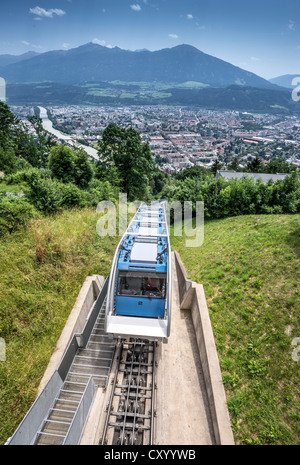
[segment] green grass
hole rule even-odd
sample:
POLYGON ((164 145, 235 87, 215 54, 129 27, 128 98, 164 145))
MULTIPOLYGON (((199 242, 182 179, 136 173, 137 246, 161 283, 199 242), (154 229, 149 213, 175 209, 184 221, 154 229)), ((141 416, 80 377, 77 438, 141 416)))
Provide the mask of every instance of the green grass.
POLYGON ((300 440, 300 362, 293 361, 292 356, 293 347, 292 342, 293 338, 300 337, 300 293, 299 289, 300 215, 258 215, 231 218, 207 222, 204 229, 204 244, 198 248, 186 248, 184 238, 172 237, 172 248, 178 251, 186 268, 189 278, 204 285, 225 387, 230 416, 236 443, 241 444, 299 444, 300 440))
POLYGON ((106 97, 114 97, 116 96, 116 92, 112 89, 92 89, 87 92, 87 95, 99 96, 106 97))
POLYGON ((86 277, 93 274, 108 276, 118 237, 99 237, 96 232, 96 223, 99 216, 93 209, 66 211, 55 216, 33 221, 27 229, 13 234, 0 241, 0 255, 1 259, 0 278, 0 337, 4 338, 6 346, 6 361, 0 361, 0 443, 3 444, 12 434, 36 398, 37 388, 80 289, 86 277))
POLYGON ((13 193, 23 193, 23 189, 21 185, 19 184, 7 184, 4 182, 0 182, 0 193, 4 193, 8 192, 13 193))

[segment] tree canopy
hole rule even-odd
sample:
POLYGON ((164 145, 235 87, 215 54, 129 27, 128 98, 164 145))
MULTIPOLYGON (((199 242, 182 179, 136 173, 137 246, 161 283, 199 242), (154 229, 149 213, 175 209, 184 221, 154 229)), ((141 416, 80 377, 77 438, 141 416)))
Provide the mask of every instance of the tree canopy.
POLYGON ((67 183, 73 183, 82 188, 86 188, 93 176, 93 170, 90 162, 89 162, 87 154, 82 150, 75 152, 69 147, 65 146, 56 146, 51 149, 49 157, 49 167, 54 177, 55 177, 62 182, 67 183))
POLYGON ((142 143, 139 133, 132 128, 124 129, 111 122, 104 131, 102 140, 99 144, 99 160, 97 163, 97 176, 101 179, 105 179, 120 187, 120 190, 127 194, 129 200, 143 199, 149 195, 150 191, 149 184, 154 169, 154 165, 148 143, 142 143))

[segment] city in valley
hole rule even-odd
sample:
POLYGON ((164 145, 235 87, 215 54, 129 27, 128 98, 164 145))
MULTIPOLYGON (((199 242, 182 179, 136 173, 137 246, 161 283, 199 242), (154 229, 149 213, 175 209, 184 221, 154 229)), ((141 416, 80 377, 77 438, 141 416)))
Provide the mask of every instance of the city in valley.
MULTIPOLYGON (((48 115, 52 122, 55 129, 62 133, 67 134, 74 140, 81 144, 97 149, 97 145, 105 128, 111 123, 127 128, 131 127, 140 133, 142 141, 149 143, 153 157, 162 170, 171 173, 193 166, 202 166, 211 168, 217 159, 222 169, 232 169, 232 162, 236 162, 235 169, 243 170, 257 156, 265 166, 272 158, 279 157, 292 166, 300 168, 300 117, 288 115, 258 114, 234 111, 218 111, 177 107, 138 106, 130 107, 115 107, 53 106, 47 108, 48 115)), ((12 107, 13 112, 30 127, 27 116, 37 114, 37 107, 12 107)))

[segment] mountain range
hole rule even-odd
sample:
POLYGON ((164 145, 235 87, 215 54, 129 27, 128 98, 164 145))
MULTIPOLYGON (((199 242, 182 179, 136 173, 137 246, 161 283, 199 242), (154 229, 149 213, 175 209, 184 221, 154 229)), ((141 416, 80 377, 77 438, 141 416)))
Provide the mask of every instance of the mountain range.
POLYGON ((76 84, 86 81, 114 81, 119 80, 127 82, 148 82, 177 83, 189 81, 195 81, 211 87, 225 87, 231 85, 237 85, 271 89, 276 87, 274 84, 248 71, 242 69, 222 60, 207 54, 190 45, 183 45, 151 52, 147 50, 135 51, 124 50, 117 47, 109 48, 93 43, 89 43, 69 50, 61 50, 31 55, 26 54, 21 56, 14 62, 6 55, 0 55, 0 75, 6 79, 7 83, 50 82, 69 84, 76 84))
POLYGON ((53 104, 124 105, 184 105, 216 109, 232 109, 241 111, 294 114, 300 114, 300 103, 293 100, 291 93, 291 81, 294 76, 288 75, 268 80, 201 51, 191 45, 181 45, 156 51, 142 50, 131 51, 118 48, 109 48, 93 43, 89 43, 72 49, 52 51, 41 53, 29 52, 20 56, 0 55, 0 74, 7 82, 7 101, 9 105, 49 105, 53 104))

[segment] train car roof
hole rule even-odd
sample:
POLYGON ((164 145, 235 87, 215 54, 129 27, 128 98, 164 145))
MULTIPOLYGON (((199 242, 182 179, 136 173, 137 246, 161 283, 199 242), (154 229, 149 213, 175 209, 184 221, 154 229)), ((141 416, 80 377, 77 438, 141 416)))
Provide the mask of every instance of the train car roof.
POLYGON ((167 226, 164 209, 159 204, 151 208, 147 206, 140 207, 127 229, 120 244, 121 251, 118 262, 118 269, 127 270, 140 270, 160 272, 167 272, 168 239, 167 226))

